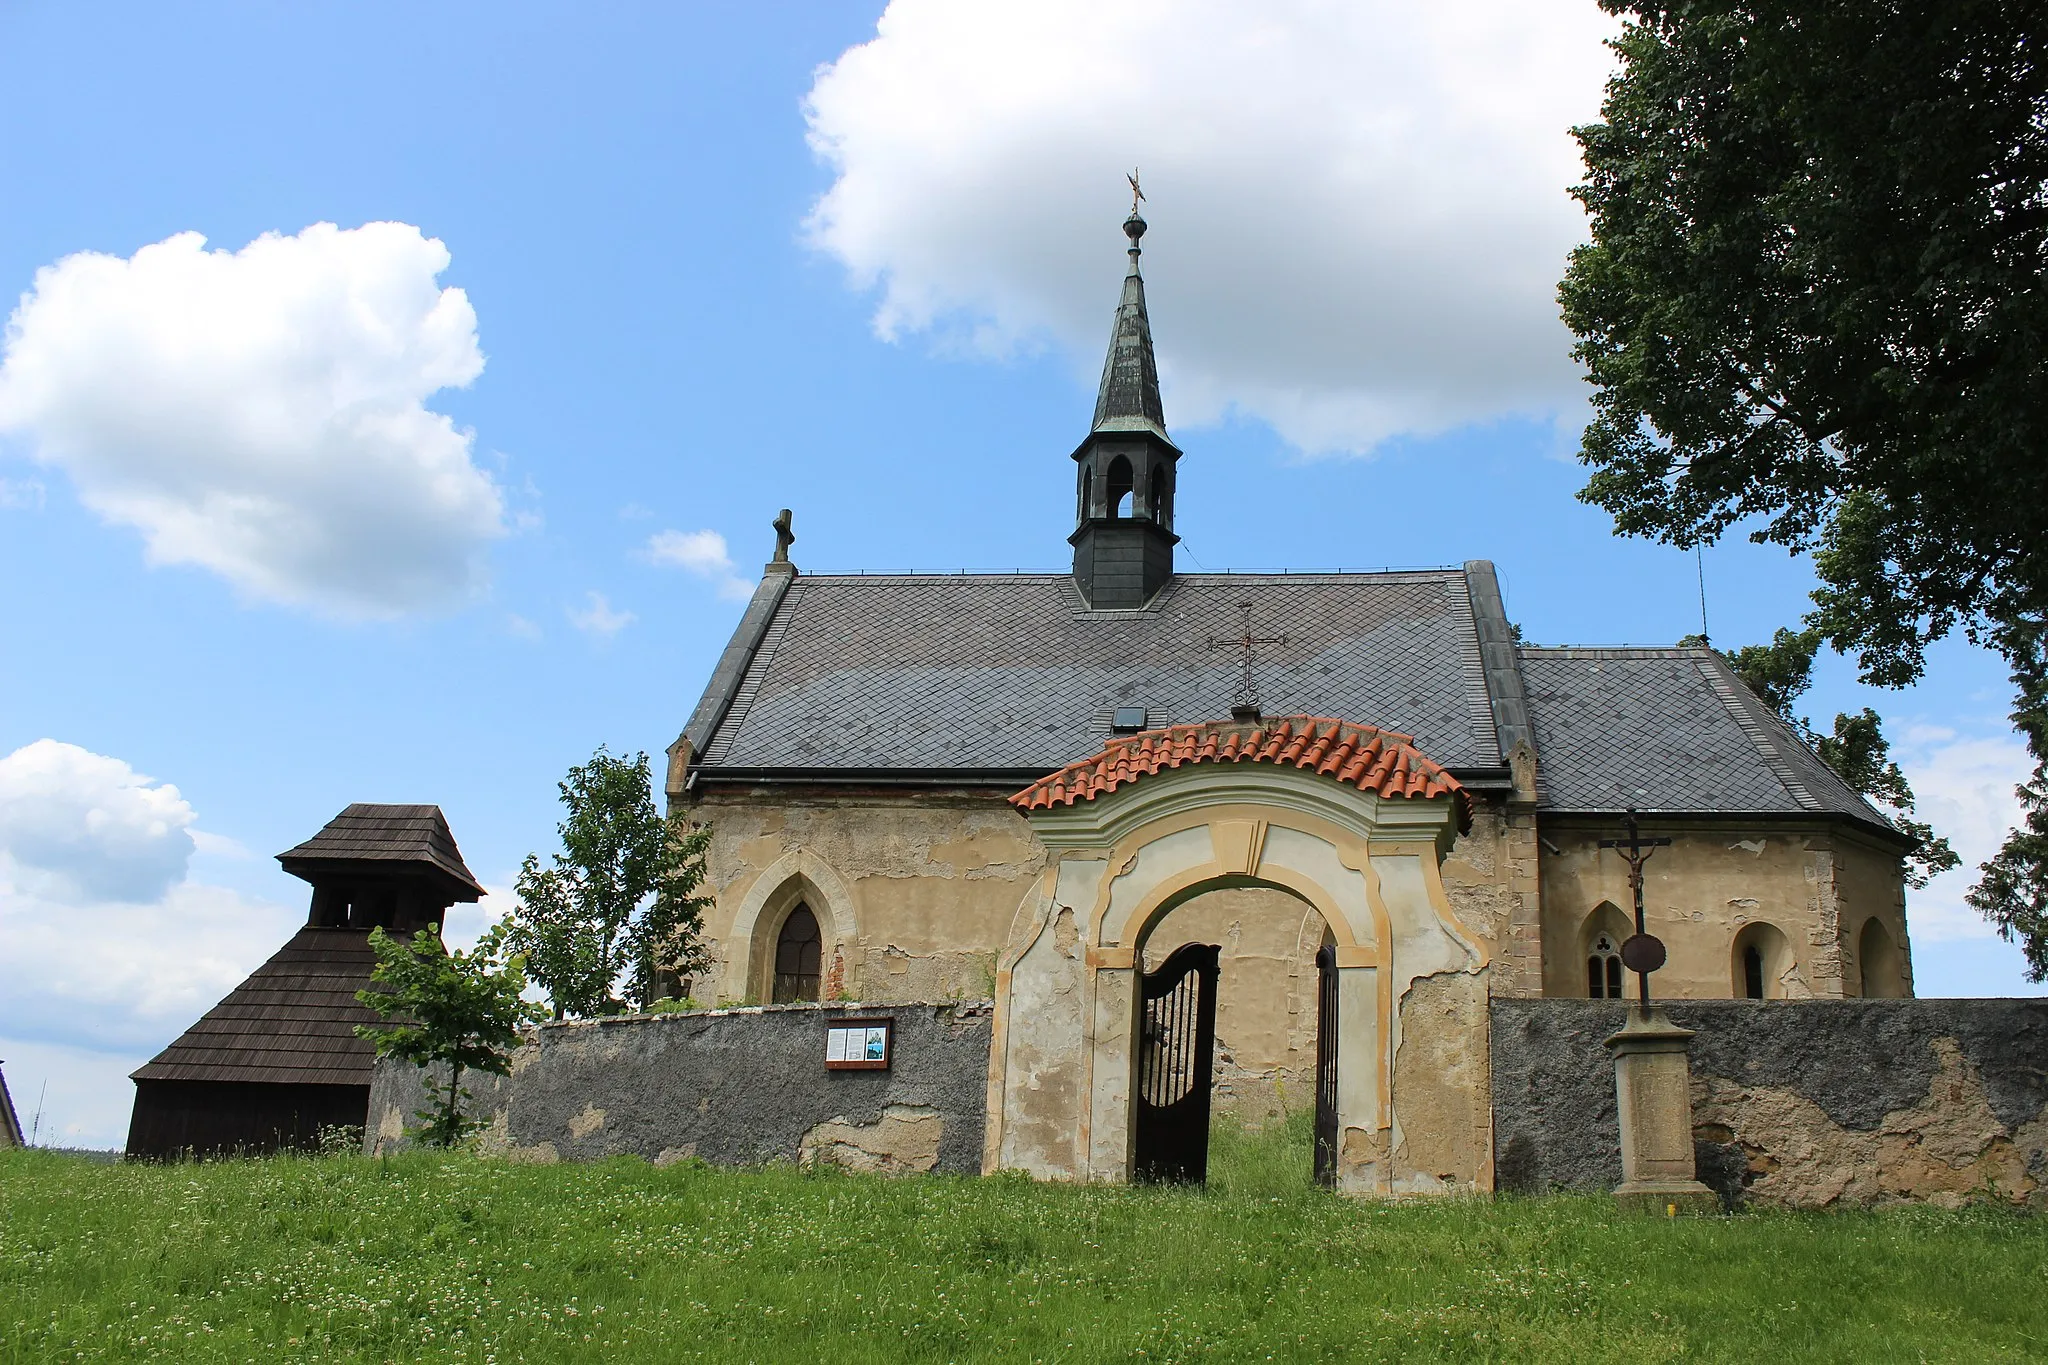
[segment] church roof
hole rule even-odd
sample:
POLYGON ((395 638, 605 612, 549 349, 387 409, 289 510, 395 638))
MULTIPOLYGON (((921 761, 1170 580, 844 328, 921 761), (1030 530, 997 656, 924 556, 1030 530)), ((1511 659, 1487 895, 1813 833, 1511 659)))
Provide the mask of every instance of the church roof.
POLYGON ((1364 717, 1415 736, 1417 748, 1450 770, 1495 769, 1505 765, 1466 572, 1447 569, 1369 574, 1179 574, 1144 610, 1090 611, 1068 573, 769 578, 686 732, 705 778, 767 776, 851 777, 932 774, 1016 784, 1094 754, 1110 735, 1116 708, 1144 708, 1146 729, 1227 716, 1241 668, 1239 651, 1209 645, 1240 633, 1242 602, 1252 602, 1257 634, 1286 636, 1286 643, 1260 648, 1256 676, 1270 708, 1306 714, 1364 717))
POLYGON ((1519 651, 1538 756, 1539 808, 1562 812, 1618 811, 1632 805, 1646 812, 1840 815, 1890 831, 1883 816, 1821 761, 1768 706, 1755 697, 1713 649, 1685 647, 1524 647, 1519 651))
POLYGON ((311 838, 277 856, 285 871, 310 881, 318 874, 345 871, 348 864, 366 864, 377 870, 400 871, 405 863, 439 873, 444 881, 454 882, 455 899, 473 901, 485 893, 464 863, 441 808, 430 804, 403 805, 352 803, 311 838))
POLYGON ((378 1022, 378 1017, 355 999, 355 993, 368 987, 376 959, 363 930, 308 928, 300 929, 282 948, 150 1062, 131 1075, 137 1081, 226 1081, 268 1083, 368 1085, 375 1054, 374 1045, 354 1035, 353 1026, 378 1022))
POLYGON ((1267 718, 1254 725, 1232 721, 1181 725, 1111 740, 1099 754, 1064 767, 1010 797, 1010 803, 1027 812, 1089 800, 1162 770, 1197 764, 1261 763, 1312 771, 1367 792, 1390 797, 1413 798, 1455 797, 1463 821, 1469 821, 1469 803, 1458 780, 1417 750, 1410 736, 1330 718, 1296 716, 1267 718))
POLYGON ((1687 814, 1846 817, 1882 833, 1892 829, 1876 809, 1845 785, 1709 650, 1677 648, 1544 648, 1514 644, 1489 563, 1475 561, 1461 569, 1331 574, 1180 574, 1143 610, 1089 611, 1069 574, 767 575, 687 728, 696 783, 780 781, 1024 785, 1099 754, 1112 735, 1115 709, 1141 706, 1148 730, 1218 720, 1230 712, 1241 655, 1208 644, 1240 633, 1242 602, 1252 602, 1255 633, 1287 637, 1259 651, 1256 678, 1269 710, 1345 718, 1411 735, 1416 750, 1470 787, 1507 787, 1509 749, 1525 738, 1537 754, 1539 809, 1555 813, 1666 812, 1687 814))

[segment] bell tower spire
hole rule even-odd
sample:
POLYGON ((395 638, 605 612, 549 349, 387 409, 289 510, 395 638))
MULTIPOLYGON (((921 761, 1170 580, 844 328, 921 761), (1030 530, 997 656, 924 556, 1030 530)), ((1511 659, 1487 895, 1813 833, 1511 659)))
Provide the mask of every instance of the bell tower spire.
POLYGON ((1071 457, 1078 463, 1077 528, 1069 539, 1074 548, 1074 576, 1090 606, 1097 609, 1139 608, 1165 586, 1173 574, 1173 505, 1180 451, 1167 436, 1140 264, 1141 240, 1148 227, 1137 208, 1143 198, 1135 172, 1129 177, 1134 195, 1132 212, 1123 224, 1129 260, 1102 375, 1091 430, 1071 457))

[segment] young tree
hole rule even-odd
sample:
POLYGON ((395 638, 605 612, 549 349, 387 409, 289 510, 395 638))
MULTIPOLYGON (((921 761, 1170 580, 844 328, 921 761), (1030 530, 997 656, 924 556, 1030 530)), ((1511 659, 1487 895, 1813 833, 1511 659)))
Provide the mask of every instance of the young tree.
POLYGON ((630 1002, 645 1009, 663 994, 662 982, 701 971, 708 962, 701 940, 702 915, 711 900, 695 893, 703 881, 710 829, 693 829, 682 818, 664 819, 655 807, 648 756, 614 757, 601 746, 587 764, 573 768, 559 789, 568 817, 557 827, 564 848, 544 870, 533 853, 524 860, 517 882, 519 902, 506 921, 507 942, 523 955, 531 978, 549 995, 557 1017, 620 1013, 630 1002))
MULTIPOLYGON (((1722 656, 1749 688, 1767 703, 1847 785, 1881 806, 1901 832, 1918 841, 1906 858, 1906 880, 1910 886, 1923 887, 1936 875, 1960 864, 1947 840, 1915 817, 1916 801, 1907 778, 1892 758, 1879 715, 1869 707, 1857 714, 1837 713, 1831 733, 1823 734, 1795 709, 1795 703, 1810 687, 1813 662, 1823 640, 1816 628, 1796 632, 1780 627, 1769 644, 1749 645, 1722 656)), ((1681 642, 1704 646, 1704 637, 1692 636, 1681 642)))
POLYGON ((374 1042, 379 1056, 394 1056, 423 1067, 443 1062, 449 1066, 447 1089, 434 1096, 438 1107, 417 1112, 420 1124, 407 1130, 432 1145, 453 1146, 475 1125, 460 1113, 460 1101, 470 1093, 459 1083, 464 1070, 507 1075, 519 1025, 529 1019, 531 1008, 521 998, 526 982, 518 958, 499 964, 502 936, 493 930, 473 952, 448 952, 435 926, 416 932, 410 941, 391 938, 381 927, 372 930, 368 940, 379 961, 372 974, 373 988, 356 993, 358 1000, 388 1022, 356 1026, 356 1034, 374 1042))
MULTIPOLYGON (((1900 687, 1921 676, 1926 645, 1958 629, 2002 651, 2014 674, 2017 722, 2040 765, 2022 797, 2029 814, 1971 896, 2005 935, 2023 940, 2036 980, 2048 969, 2048 664, 2039 645, 2048 607, 2048 139, 2048 31, 2033 8, 2000 0, 1600 0, 1625 21, 1600 123, 1578 129, 1588 174, 1575 193, 1591 213, 1591 242, 1574 253, 1559 296, 1596 394, 1580 457, 1594 470, 1580 497, 1611 512, 1619 531, 1692 547, 1744 525, 1753 539, 1812 553, 1820 582, 1809 622, 1833 648, 1857 655, 1867 681, 1900 687)), ((1837 736, 1852 751, 1867 731, 1837 736)))

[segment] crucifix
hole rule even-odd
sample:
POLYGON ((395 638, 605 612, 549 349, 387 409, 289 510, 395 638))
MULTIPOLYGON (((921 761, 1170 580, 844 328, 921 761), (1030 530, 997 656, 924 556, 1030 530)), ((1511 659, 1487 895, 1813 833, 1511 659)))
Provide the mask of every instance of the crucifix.
POLYGON ((1262 701, 1254 672, 1255 652, 1259 645, 1286 645, 1287 636, 1257 637, 1252 634, 1253 603, 1247 601, 1239 604, 1242 614, 1241 632, 1237 638, 1221 639, 1210 636, 1207 644, 1211 649, 1234 648, 1242 651, 1241 673, 1231 712, 1233 720, 1254 724, 1260 722, 1262 701))
POLYGON ((1630 806, 1625 815, 1627 839, 1607 839, 1599 841, 1598 848, 1616 850, 1628 864, 1634 911, 1635 933, 1621 945, 1620 954, 1625 965, 1638 974, 1640 1009, 1647 1013, 1650 1004, 1649 974, 1664 965, 1666 953, 1663 943, 1646 931, 1643 888, 1643 866, 1655 848, 1671 846, 1672 841, 1669 837, 1648 839, 1641 838, 1636 809, 1630 806))

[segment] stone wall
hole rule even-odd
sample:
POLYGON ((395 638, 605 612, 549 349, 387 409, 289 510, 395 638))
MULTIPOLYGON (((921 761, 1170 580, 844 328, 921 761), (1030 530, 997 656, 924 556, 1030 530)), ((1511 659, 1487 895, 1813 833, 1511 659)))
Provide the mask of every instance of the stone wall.
MULTIPOLYGON (((977 1173, 981 1169, 992 1006, 974 1004, 812 1005, 761 1007, 547 1024, 515 1054, 510 1077, 468 1076, 473 1116, 486 1120, 485 1149, 526 1161, 589 1160, 630 1153, 659 1163, 693 1157, 720 1164, 822 1161, 868 1171, 977 1173), (827 1071, 824 1062, 828 1021, 847 1016, 892 1018, 894 1058, 887 1071, 827 1071)), ((404 1123, 425 1104, 421 1070, 381 1060, 371 1086, 367 1151, 402 1148, 404 1123)))
MULTIPOLYGON (((1665 1004, 1671 1021, 1697 1032, 1692 1045, 1693 1120, 1700 1177, 1729 1201, 1807 1207, 1913 1199, 1952 1206, 1985 1194, 2042 1206, 2048 1193, 2048 999, 1926 1000, 1886 999, 1819 1001, 1675 1001, 1665 1004)), ((1603 1039, 1622 1025, 1626 1004, 1556 999, 1492 1001, 1491 1056, 1496 1182, 1501 1190, 1609 1190, 1621 1179, 1613 1065, 1603 1039)))

